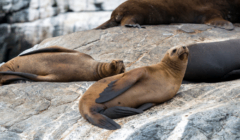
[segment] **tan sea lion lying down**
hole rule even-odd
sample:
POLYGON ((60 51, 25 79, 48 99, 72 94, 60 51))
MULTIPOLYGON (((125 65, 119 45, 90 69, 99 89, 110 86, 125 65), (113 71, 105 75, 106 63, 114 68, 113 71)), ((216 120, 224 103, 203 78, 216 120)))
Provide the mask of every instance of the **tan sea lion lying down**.
POLYGON ((70 50, 65 48, 56 46, 46 48, 30 52, 14 58, 6 63, 0 67, 0 84, 7 84, 10 82, 18 80, 46 81, 51 82, 59 82, 82 81, 96 81, 103 78, 125 72, 125 67, 122 60, 114 60, 110 63, 104 63, 94 60, 91 56, 74 50, 70 50))
POLYGON ((160 63, 154 65, 137 68, 124 73, 102 79, 93 84, 84 94, 81 98, 79 104, 79 110, 81 114, 87 121, 96 126, 110 130, 114 130, 120 128, 120 125, 113 121, 112 119, 124 117, 141 113, 145 110, 160 103, 164 102, 174 97, 179 89, 183 79, 186 69, 188 61, 188 53, 189 51, 187 47, 176 47, 169 49, 160 63))
POLYGON ((109 20, 104 23, 95 29, 104 29, 112 27, 121 25, 122 26, 133 27, 137 27, 141 28, 140 24, 141 25, 154 25, 159 24, 182 23, 204 23, 208 25, 225 29, 230 30, 234 29, 232 22, 240 22, 240 0, 128 0, 123 3, 114 10, 109 20))

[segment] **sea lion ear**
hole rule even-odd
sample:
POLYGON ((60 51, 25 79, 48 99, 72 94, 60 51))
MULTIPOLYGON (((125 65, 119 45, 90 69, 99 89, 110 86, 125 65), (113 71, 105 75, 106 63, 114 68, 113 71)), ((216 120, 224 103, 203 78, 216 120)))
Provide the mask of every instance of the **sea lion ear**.
POLYGON ((118 62, 114 60, 113 60, 110 65, 110 68, 114 70, 118 69, 117 68, 117 64, 118 62))

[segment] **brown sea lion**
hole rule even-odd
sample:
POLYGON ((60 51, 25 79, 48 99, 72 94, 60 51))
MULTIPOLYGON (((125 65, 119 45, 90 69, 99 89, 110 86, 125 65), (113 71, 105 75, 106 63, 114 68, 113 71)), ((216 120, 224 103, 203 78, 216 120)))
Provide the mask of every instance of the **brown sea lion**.
POLYGON ((184 80, 188 81, 199 82, 215 82, 228 80, 235 79, 240 77, 240 74, 234 73, 234 77, 233 78, 232 72, 240 70, 240 39, 231 39, 231 40, 215 42, 207 43, 203 43, 193 44, 188 46, 189 50, 190 54, 189 52, 188 64, 184 78, 184 80))
POLYGON ((154 25, 159 24, 182 23, 204 23, 216 27, 223 28, 229 30, 235 29, 231 22, 240 22, 240 0, 128 0, 119 6, 113 11, 110 19, 95 29, 103 29, 107 28, 122 25, 120 26, 135 27, 142 27, 139 25, 154 25))
POLYGON ((89 55, 73 50, 71 50, 61 47, 55 46, 46 48, 27 53, 17 57, 9 61, 0 67, 0 84, 6 84, 12 81, 24 79, 36 81, 60 82, 81 81, 96 81, 103 78, 121 73, 124 73, 125 67, 122 60, 114 60, 110 63, 102 63, 95 60, 89 55))
POLYGON ((141 113, 145 110, 153 106, 166 101, 174 97, 179 89, 187 66, 188 58, 188 48, 184 47, 175 47, 169 50, 168 50, 161 62, 157 64, 143 67, 131 70, 123 74, 120 74, 102 79, 92 85, 84 94, 81 98, 79 104, 79 110, 82 116, 89 122, 98 127, 113 130, 120 128, 120 125, 119 125, 111 119, 124 117, 141 113))

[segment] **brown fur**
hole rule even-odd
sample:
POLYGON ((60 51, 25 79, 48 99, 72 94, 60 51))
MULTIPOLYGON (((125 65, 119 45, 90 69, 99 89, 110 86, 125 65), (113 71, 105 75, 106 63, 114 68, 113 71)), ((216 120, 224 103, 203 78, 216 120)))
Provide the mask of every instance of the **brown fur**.
POLYGON ((5 72, 7 71, 14 72, 13 74, 0 74, 0 84, 4 84, 15 80, 26 79, 36 81, 62 82, 79 81, 96 81, 103 78, 124 72, 125 68, 122 60, 114 60, 110 63, 102 63, 95 60, 89 55, 72 50, 56 46, 46 48, 45 52, 42 52, 41 49, 33 53, 31 52, 26 55, 19 56, 9 61, 0 67, 0 72, 5 72), (29 76, 25 74, 34 74, 37 76, 29 76), (57 52, 48 52, 48 49, 56 51, 57 52), (16 74, 15 72, 21 72, 21 74, 16 74))
POLYGON ((180 87, 187 66, 188 56, 188 49, 183 47, 175 47, 169 50, 168 50, 161 62, 157 64, 134 69, 123 74, 119 74, 115 76, 105 78, 93 84, 84 94, 81 98, 79 104, 79 110, 82 116, 91 123, 99 127, 112 130, 120 128, 121 127, 109 118, 120 118, 122 114, 120 113, 118 114, 110 111, 107 109, 112 109, 115 107, 128 107, 134 109, 139 113, 140 113, 148 108, 142 109, 137 108, 148 103, 152 104, 151 106, 164 102, 174 97, 180 87), (98 103, 100 98, 104 96, 104 92, 110 94, 107 98, 118 91, 122 91, 121 95, 117 96, 112 99, 107 101, 103 101, 103 103, 98 103), (115 117, 108 116, 109 113, 115 117), (173 52, 175 48, 177 51, 173 52))
POLYGON ((208 25, 213 25, 211 26, 222 28, 230 30, 234 28, 231 22, 240 22, 240 0, 128 0, 120 5, 113 11, 110 19, 95 29, 103 29, 120 25, 122 26, 130 24, 151 25, 161 24, 180 23, 204 23, 208 25))

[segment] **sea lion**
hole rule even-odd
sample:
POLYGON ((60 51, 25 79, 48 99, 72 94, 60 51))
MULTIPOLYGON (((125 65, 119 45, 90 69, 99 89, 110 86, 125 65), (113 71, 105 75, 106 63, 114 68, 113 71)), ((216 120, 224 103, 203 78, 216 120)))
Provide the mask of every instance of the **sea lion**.
POLYGON ((204 23, 208 25, 225 29, 230 30, 234 29, 232 22, 240 22, 240 0, 128 0, 123 3, 114 10, 111 15, 110 19, 101 25, 94 29, 105 29, 111 27, 118 26, 137 27, 141 28, 140 24, 141 25, 155 25, 159 24, 182 23, 204 23))
POLYGON ((145 110, 153 106, 166 101, 174 97, 179 89, 187 66, 188 56, 188 47, 175 47, 170 49, 169 49, 160 63, 154 65, 142 67, 135 69, 129 71, 123 74, 120 74, 102 79, 93 84, 84 94, 81 98, 79 104, 79 110, 82 116, 89 122, 98 127, 113 130, 120 128, 120 125, 113 121, 112 119, 124 117, 141 113, 145 110))
POLYGON ((190 54, 189 52, 188 64, 186 72, 184 78, 185 81, 202 82, 214 82, 227 80, 231 74, 234 70, 240 70, 240 39, 231 39, 231 40, 216 42, 206 43, 192 44, 188 46, 189 50, 190 54))
POLYGON ((114 60, 110 63, 102 63, 95 60, 89 55, 73 50, 71 50, 61 47, 56 46, 52 46, 47 48, 41 49, 18 56, 4 64, 0 68, 0 84, 5 84, 12 81, 19 80, 29 80, 38 81, 59 82, 82 81, 96 81, 103 78, 125 72, 125 67, 122 60, 114 60))

